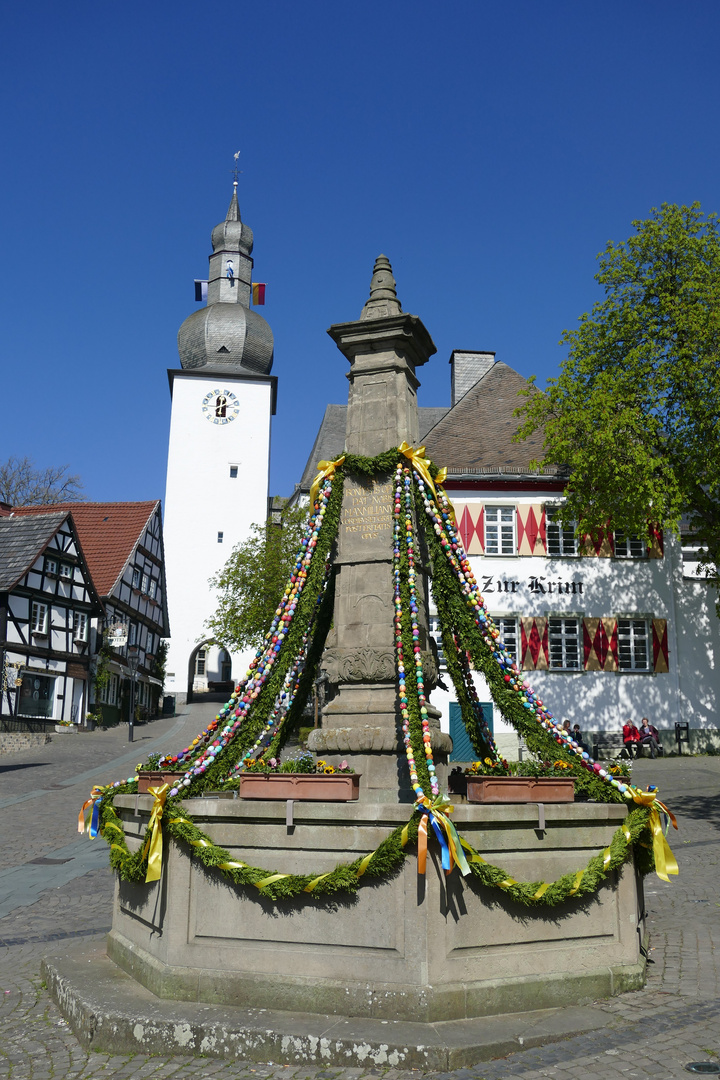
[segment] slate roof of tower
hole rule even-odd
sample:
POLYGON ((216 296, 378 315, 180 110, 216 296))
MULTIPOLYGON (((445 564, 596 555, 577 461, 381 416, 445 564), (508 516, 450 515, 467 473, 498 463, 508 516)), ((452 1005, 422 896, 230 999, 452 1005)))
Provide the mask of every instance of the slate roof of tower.
POLYGON ((17 582, 33 564, 68 516, 68 511, 39 514, 30 518, 4 517, 0 518, 0 590, 5 591, 13 588, 17 582))
MULTIPOLYGON (((435 425, 424 437, 427 455, 438 465, 447 467, 449 475, 490 472, 531 473, 537 476, 538 470, 530 468, 530 460, 542 458, 544 437, 541 430, 522 442, 512 442, 520 421, 512 414, 524 400, 518 392, 529 387, 528 381, 505 363, 497 361, 435 425)), ((558 471, 546 469, 542 472, 546 475, 558 471)))
MULTIPOLYGON (((62 503, 64 512, 71 511, 86 562, 96 589, 100 596, 109 596, 159 502, 155 500, 142 502, 76 503, 62 503)), ((22 516, 47 514, 51 507, 22 507, 14 510, 15 515, 22 516)))
MULTIPOLYGON (((328 404, 312 450, 307 460, 299 487, 301 492, 309 492, 313 480, 317 472, 317 463, 321 460, 333 460, 342 454, 345 444, 347 405, 328 404)), ((446 407, 419 407, 418 414, 420 442, 424 441, 428 431, 435 426, 443 415, 448 411, 446 407)))

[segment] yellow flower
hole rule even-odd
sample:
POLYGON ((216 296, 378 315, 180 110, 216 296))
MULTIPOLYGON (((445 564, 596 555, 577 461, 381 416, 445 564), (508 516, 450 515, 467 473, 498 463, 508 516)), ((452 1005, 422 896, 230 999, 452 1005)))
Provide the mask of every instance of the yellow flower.
POLYGON ((334 767, 330 766, 325 766, 323 771, 325 775, 329 775, 334 773, 335 771, 334 767))
POLYGON ((317 768, 320 769, 325 767, 327 763, 323 760, 319 759, 316 764, 317 768))
MULTIPOLYGON (((488 756, 484 760, 484 764, 490 766, 492 766, 493 762, 492 761, 488 756)), ((477 764, 480 765, 479 761, 477 764)))

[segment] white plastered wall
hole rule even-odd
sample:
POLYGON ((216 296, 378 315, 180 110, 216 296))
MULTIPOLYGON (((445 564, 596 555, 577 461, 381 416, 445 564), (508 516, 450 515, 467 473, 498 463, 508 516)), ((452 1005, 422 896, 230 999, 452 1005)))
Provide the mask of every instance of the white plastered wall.
MULTIPOLYGON (((169 616, 171 632, 165 691, 182 701, 187 690, 189 658, 199 642, 208 637, 204 623, 215 610, 217 598, 208 581, 227 561, 235 545, 247 538, 251 525, 265 521, 267 508, 273 381, 229 376, 200 376, 185 372, 174 375, 164 522, 165 559, 169 616), (226 424, 214 424, 203 410, 203 399, 215 391, 231 391, 239 401, 239 414, 226 424), (231 466, 237 466, 237 478, 231 477, 231 466)), ((216 681, 221 678, 218 647, 211 647, 206 656, 206 679, 216 681)), ((232 654, 232 676, 235 681, 243 676, 251 654, 232 654)))
MULTIPOLYGON (((582 732, 620 731, 627 716, 637 723, 646 715, 659 730, 674 733, 675 720, 688 722, 694 730, 693 747, 701 731, 706 742, 720 746, 718 735, 718 707, 720 703, 720 623, 714 611, 714 593, 706 583, 683 578, 680 546, 675 538, 666 534, 664 558, 633 560, 603 557, 471 556, 470 561, 490 616, 571 616, 584 617, 638 615, 668 620, 669 673, 525 671, 524 678, 558 720, 579 724, 582 732), (569 595, 558 591, 557 584, 574 583, 583 590, 569 595)), ((453 491, 453 499, 505 505, 538 504, 542 497, 510 492, 501 494, 453 491)), ((499 749, 507 756, 517 757, 517 734, 494 707, 494 730, 499 749)), ((432 704, 441 711, 441 729, 449 732, 449 704, 456 700, 454 691, 437 690, 432 693, 432 704)), ((474 675, 480 701, 492 701, 483 676, 474 675)), ((556 493, 546 499, 556 503, 556 493)))

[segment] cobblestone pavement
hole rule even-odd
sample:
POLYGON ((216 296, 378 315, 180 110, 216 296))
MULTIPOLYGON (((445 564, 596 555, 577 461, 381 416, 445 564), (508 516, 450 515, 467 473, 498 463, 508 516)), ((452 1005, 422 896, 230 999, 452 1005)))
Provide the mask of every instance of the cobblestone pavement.
MULTIPOLYGON (((249 1080, 310 1077, 314 1080, 352 1080, 369 1077, 418 1079, 420 1073, 390 1069, 352 1069, 267 1066, 182 1057, 115 1056, 82 1050, 42 987, 38 973, 41 956, 56 942, 76 937, 100 939, 110 926, 113 880, 104 863, 88 870, 80 859, 77 872, 66 869, 73 863, 31 862, 56 857, 77 842, 76 815, 93 781, 102 782, 125 776, 152 750, 172 750, 182 745, 206 723, 215 705, 197 705, 178 718, 162 720, 136 731, 136 744, 128 749, 126 728, 75 736, 57 736, 50 745, 2 759, 0 770, 0 902, 8 912, 0 920, 0 1080, 90 1080, 122 1078, 249 1080)), ((670 839, 680 865, 680 876, 667 886, 654 876, 646 879, 646 900, 651 934, 649 979, 646 989, 601 1004, 607 1015, 607 1028, 449 1074, 455 1080, 532 1080, 536 1078, 621 1080, 650 1077, 662 1080, 688 1076, 683 1066, 690 1061, 720 1062, 720 757, 638 762, 634 778, 638 784, 658 783, 663 798, 678 815, 681 830, 670 839)))

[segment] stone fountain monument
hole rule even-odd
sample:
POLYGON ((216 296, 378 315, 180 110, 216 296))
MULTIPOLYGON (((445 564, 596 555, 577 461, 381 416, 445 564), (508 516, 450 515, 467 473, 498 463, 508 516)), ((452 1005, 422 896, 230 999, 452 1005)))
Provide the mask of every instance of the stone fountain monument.
MULTIPOLYGON (((610 877, 590 901, 571 902, 552 910, 520 908, 498 889, 489 891, 455 871, 447 877, 431 844, 426 876, 420 876, 413 852, 393 877, 362 882, 357 894, 273 902, 254 890, 238 889, 194 860, 186 848, 166 841, 161 880, 147 886, 118 881, 108 956, 160 998, 344 1016, 431 1023, 577 1003, 643 985, 642 898, 632 860, 610 877)), ((339 537, 334 625, 323 662, 335 692, 309 745, 332 762, 346 756, 362 776, 358 802, 337 803, 195 799, 187 805, 198 825, 236 860, 292 873, 321 873, 372 851, 394 829, 408 821, 412 799, 399 731, 393 638, 391 476, 375 481, 347 477, 339 537)), ((328 331, 350 364, 346 451, 371 456, 418 438, 416 372, 436 350, 420 318, 402 312, 388 260, 382 256, 375 263, 370 296, 358 321, 335 325, 328 331)), ((624 805, 584 803, 547 805, 543 815, 534 804, 456 806, 455 824, 485 859, 523 881, 550 880, 586 865, 589 856, 605 848, 627 812, 624 805)), ((152 803, 150 796, 118 796, 116 802, 131 850, 140 846, 152 803)), ((427 637, 426 582, 419 617, 425 676, 431 686, 436 667, 427 637)), ((431 734, 439 773, 452 744, 431 714, 431 734)))

